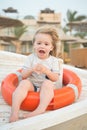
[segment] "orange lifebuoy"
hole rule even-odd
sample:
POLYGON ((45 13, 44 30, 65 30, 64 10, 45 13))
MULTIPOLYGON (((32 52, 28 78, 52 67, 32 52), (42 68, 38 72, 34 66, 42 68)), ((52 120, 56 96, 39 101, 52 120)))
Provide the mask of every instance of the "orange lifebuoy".
MULTIPOLYGON (((73 103, 79 96, 80 95, 82 86, 80 78, 78 77, 76 73, 71 71, 72 70, 64 69, 63 72, 63 82, 64 86, 62 88, 54 90, 54 97, 52 101, 50 103, 47 109, 50 110, 52 110, 60 108, 68 105, 73 103)), ((18 78, 17 74, 13 73, 10 74, 2 81, 1 88, 2 93, 3 97, 8 104, 11 105, 12 103, 12 95, 15 89, 17 84, 18 84, 18 78)), ((21 105, 21 109, 26 110, 32 111, 33 110, 38 106, 39 102, 39 92, 29 92, 26 98, 21 105)))

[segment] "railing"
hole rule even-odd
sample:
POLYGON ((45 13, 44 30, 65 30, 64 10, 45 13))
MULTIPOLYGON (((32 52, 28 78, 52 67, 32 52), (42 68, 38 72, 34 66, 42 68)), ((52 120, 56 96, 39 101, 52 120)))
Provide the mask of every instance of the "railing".
POLYGON ((76 49, 72 49, 71 52, 71 64, 77 67, 86 68, 87 68, 87 48, 80 48, 76 49))

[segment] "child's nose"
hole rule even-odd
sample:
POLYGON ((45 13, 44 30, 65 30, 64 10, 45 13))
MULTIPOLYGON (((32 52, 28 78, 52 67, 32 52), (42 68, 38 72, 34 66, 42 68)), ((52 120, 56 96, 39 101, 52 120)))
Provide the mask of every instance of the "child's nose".
POLYGON ((41 47, 44 47, 46 45, 42 44, 41 43, 41 47))

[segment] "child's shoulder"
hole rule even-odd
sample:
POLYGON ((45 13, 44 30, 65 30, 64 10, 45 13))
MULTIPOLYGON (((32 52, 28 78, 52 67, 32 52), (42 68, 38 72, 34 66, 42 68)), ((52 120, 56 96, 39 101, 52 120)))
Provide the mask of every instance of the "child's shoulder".
POLYGON ((33 58, 34 56, 34 54, 32 53, 27 56, 29 58, 33 58))
POLYGON ((58 61, 62 63, 63 63, 63 59, 62 58, 58 58, 58 61))
POLYGON ((63 64, 63 59, 62 58, 58 58, 53 56, 51 56, 52 59, 58 61, 58 62, 62 62, 63 64))

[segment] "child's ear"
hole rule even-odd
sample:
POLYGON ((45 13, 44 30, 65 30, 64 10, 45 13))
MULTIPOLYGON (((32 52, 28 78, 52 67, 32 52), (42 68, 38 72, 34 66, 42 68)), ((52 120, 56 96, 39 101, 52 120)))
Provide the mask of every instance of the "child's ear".
POLYGON ((52 51, 54 47, 52 45, 51 50, 52 51))

